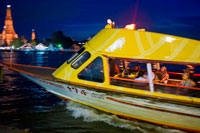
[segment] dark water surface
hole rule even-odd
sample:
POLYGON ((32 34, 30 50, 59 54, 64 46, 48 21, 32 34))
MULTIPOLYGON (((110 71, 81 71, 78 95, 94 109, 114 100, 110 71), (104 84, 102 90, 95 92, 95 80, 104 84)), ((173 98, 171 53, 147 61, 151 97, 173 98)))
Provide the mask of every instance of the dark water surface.
MULTIPOLYGON (((124 133, 133 132, 137 133, 154 132, 160 133, 161 132, 165 133, 169 132, 174 133, 181 132, 183 131, 176 130, 141 122, 125 120, 119 118, 113 115, 110 115, 100 111, 72 102, 68 102, 64 101, 52 94, 46 91, 42 88, 15 72, 4 67, 4 77, 2 83, 0 83, 0 132, 14 132, 16 131, 9 128, 13 128, 22 129, 18 132, 26 131, 24 132, 31 132, 35 133, 39 132, 44 133, 48 132, 63 133, 124 133)), ((42 52, 14 52, 12 61, 13 63, 35 65, 39 66, 54 67, 59 67, 66 59, 70 57, 73 53, 67 52, 54 53, 42 52)), ((0 52, 0 61, 10 62, 10 52, 0 52)))

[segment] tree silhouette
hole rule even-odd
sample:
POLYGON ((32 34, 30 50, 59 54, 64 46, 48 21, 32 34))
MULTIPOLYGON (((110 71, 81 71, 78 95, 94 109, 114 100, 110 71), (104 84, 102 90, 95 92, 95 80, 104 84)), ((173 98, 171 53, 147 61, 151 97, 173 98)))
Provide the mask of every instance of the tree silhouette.
POLYGON ((14 48, 18 48, 22 46, 24 43, 22 39, 23 38, 16 38, 11 42, 11 46, 14 46, 14 48))
POLYGON ((58 32, 54 32, 52 35, 52 38, 51 42, 55 44, 59 47, 60 45, 64 48, 70 48, 74 43, 74 41, 69 37, 64 36, 63 32, 61 31, 56 31, 58 32))

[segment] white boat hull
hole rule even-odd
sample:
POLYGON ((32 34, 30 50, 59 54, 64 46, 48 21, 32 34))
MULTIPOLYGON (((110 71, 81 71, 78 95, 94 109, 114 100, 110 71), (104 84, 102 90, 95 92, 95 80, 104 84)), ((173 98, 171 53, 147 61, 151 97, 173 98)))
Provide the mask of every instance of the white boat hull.
POLYGON ((87 105, 104 111, 118 115, 137 119, 157 124, 164 125, 185 130, 194 131, 200 131, 200 109, 195 107, 189 107, 181 105, 177 105, 169 103, 165 103, 161 102, 148 100, 146 99, 136 98, 115 93, 101 92, 90 89, 64 84, 63 83, 46 80, 21 73, 21 74, 39 85, 43 87, 48 91, 64 99, 68 99, 73 101, 87 105))

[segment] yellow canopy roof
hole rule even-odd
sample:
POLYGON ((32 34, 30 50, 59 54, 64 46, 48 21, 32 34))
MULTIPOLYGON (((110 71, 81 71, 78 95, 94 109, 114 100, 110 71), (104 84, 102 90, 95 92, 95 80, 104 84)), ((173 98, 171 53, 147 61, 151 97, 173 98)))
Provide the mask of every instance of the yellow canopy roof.
POLYGON ((93 49, 94 51, 101 52, 101 54, 111 57, 127 58, 134 59, 154 60, 165 61, 169 61, 195 63, 200 63, 200 41, 185 38, 181 37, 173 36, 165 34, 154 33, 150 32, 133 30, 119 29, 103 29, 93 38, 87 43, 85 47, 89 47, 93 49))

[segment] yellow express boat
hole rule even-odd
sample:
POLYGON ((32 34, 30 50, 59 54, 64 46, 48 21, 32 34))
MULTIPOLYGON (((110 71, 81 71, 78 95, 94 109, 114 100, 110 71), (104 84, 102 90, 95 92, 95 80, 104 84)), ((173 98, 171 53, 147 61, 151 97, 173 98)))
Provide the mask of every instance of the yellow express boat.
MULTIPOLYGON (((171 127, 194 132, 200 132, 200 88, 196 87, 192 87, 180 86, 182 74, 174 72, 168 72, 169 76, 168 83, 160 83, 154 81, 153 73, 156 71, 151 69, 154 62, 164 65, 168 68, 168 66, 180 69, 186 65, 190 65, 198 67, 200 64, 200 41, 163 34, 148 32, 141 30, 119 29, 107 25, 105 29, 101 30, 98 34, 89 41, 76 53, 57 69, 51 68, 6 63, 2 63, 11 69, 18 72, 29 79, 43 87, 48 91, 64 99, 73 101, 79 103, 107 112, 126 118, 131 118, 152 123, 171 127), (123 73, 126 68, 131 68, 131 63, 134 65, 140 65, 142 71, 146 73, 148 80, 137 80, 123 73)), ((194 74, 195 78, 199 78, 200 74, 194 74)), ((198 80, 196 84, 198 87, 198 80)))

